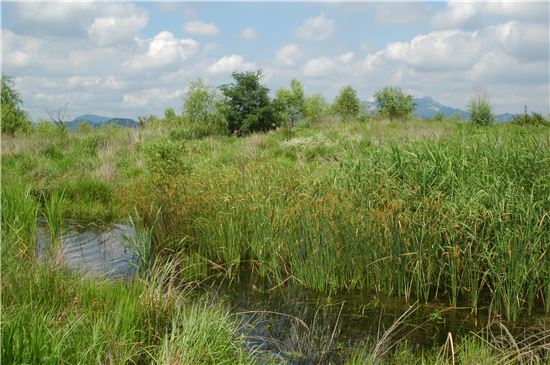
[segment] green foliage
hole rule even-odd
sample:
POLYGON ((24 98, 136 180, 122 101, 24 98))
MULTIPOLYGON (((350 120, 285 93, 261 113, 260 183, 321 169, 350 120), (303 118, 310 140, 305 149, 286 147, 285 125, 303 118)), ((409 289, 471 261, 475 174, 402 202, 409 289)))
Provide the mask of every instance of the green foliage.
POLYGON ((343 88, 335 99, 332 107, 335 114, 339 116, 342 121, 348 121, 354 119, 359 118, 361 108, 360 101, 355 90, 349 85, 343 88))
POLYGON ((165 118, 166 119, 169 121, 172 121, 176 119, 177 117, 173 108, 171 107, 167 107, 164 112, 165 118))
POLYGON ((149 169, 156 181, 159 182, 163 179, 170 176, 176 176, 182 173, 185 168, 185 162, 184 157, 185 151, 184 144, 178 141, 174 141, 167 139, 163 139, 157 142, 150 143, 145 146, 145 152, 149 169))
POLYGON ((293 126, 301 120, 303 119, 305 106, 303 85, 296 79, 292 79, 290 83, 290 89, 281 89, 277 90, 275 99, 273 102, 275 110, 276 109, 283 124, 293 126))
POLYGON ((304 105, 304 115, 305 121, 309 124, 315 124, 320 122, 325 117, 329 114, 329 108, 328 104, 324 98, 321 93, 316 93, 305 98, 304 105))
POLYGON ((234 80, 233 84, 223 85, 220 88, 226 98, 225 116, 228 123, 229 132, 244 135, 254 132, 267 131, 280 125, 280 121, 276 114, 269 97, 269 89, 260 83, 262 76, 261 70, 256 72, 234 72, 232 75, 234 80))
POLYGON ((376 92, 374 96, 378 104, 379 110, 382 115, 392 120, 398 119, 403 120, 408 119, 415 109, 415 105, 412 100, 412 95, 407 94, 397 87, 388 86, 376 92))
POLYGON ((25 111, 21 108, 22 102, 19 92, 15 89, 13 80, 8 76, 2 74, 1 77, 1 130, 3 134, 8 134, 12 135, 19 131, 29 131, 32 125, 25 111))
POLYGON ((527 111, 527 106, 525 106, 525 110, 523 114, 515 115, 512 121, 514 124, 523 125, 547 125, 549 124, 544 118, 541 114, 533 112, 529 115, 527 111))
POLYGON ((227 133, 227 127, 224 115, 224 101, 222 96, 217 89, 212 87, 207 84, 200 78, 189 84, 187 93, 184 98, 183 109, 183 115, 191 131, 199 136, 227 133))
POLYGON ((470 114, 470 121, 477 125, 489 125, 495 122, 495 117, 492 111, 492 108, 487 96, 483 91, 479 90, 475 90, 474 94, 471 99, 470 103, 468 107, 468 111, 470 114))

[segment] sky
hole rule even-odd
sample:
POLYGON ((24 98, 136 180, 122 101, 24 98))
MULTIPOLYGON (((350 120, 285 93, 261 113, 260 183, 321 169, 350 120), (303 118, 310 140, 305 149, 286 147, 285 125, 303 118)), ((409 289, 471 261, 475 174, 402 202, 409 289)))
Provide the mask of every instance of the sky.
POLYGON ((375 91, 387 85, 398 86, 416 97, 430 96, 448 106, 465 109, 475 88, 481 88, 487 93, 496 113, 521 113, 527 104, 529 110, 546 114, 550 113, 549 2, 500 2, 198 2, 1 2, 1 72, 12 77, 32 118, 36 120, 47 117, 46 111, 66 104, 71 118, 85 113, 132 118, 150 114, 162 115, 165 108, 171 107, 180 112, 187 85, 199 76, 214 86, 230 82, 232 71, 262 70, 264 83, 273 91, 287 86, 292 78, 300 79, 307 94, 321 92, 330 102, 344 85, 353 85, 362 100, 371 100, 375 91))

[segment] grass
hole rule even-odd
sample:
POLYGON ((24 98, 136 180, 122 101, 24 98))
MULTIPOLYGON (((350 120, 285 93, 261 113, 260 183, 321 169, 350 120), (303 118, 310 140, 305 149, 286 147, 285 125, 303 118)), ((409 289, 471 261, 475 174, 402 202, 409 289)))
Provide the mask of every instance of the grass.
MULTIPOLYGON (((180 139, 171 124, 158 121, 142 129, 105 128, 84 133, 60 134, 43 126, 24 136, 2 138, 2 359, 8 363, 122 363, 126 362, 187 363, 252 363, 255 359, 245 352, 238 319, 221 304, 174 289, 173 270, 181 277, 203 278, 218 270, 235 281, 244 265, 271 285, 297 285, 321 291, 368 289, 426 303, 444 300, 452 306, 468 306, 474 314, 487 309, 512 321, 550 311, 550 183, 550 129, 538 126, 498 125, 483 128, 455 122, 424 122, 394 123, 383 121, 314 124, 241 138, 216 136, 199 139, 180 139), (44 213, 56 236, 64 218, 111 221, 125 218, 136 210, 135 226, 141 227, 142 271, 153 273, 128 284, 77 276, 34 260, 36 217, 44 213), (168 268, 158 269, 151 258, 173 262, 168 268)), ((495 350, 473 340, 457 341, 457 354, 465 364, 484 351, 491 360, 495 350)), ((402 363, 433 363, 450 360, 397 347, 387 354, 388 359, 403 358, 402 363)), ((367 345, 349 363, 368 362, 374 348, 367 345)), ((327 348, 336 345, 327 339, 327 348)))

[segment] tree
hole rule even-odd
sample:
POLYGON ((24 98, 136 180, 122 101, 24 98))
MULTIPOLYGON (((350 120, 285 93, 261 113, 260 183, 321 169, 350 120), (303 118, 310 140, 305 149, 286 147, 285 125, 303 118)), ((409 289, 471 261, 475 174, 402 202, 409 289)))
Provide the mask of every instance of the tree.
POLYGON ((302 85, 297 79, 292 79, 290 83, 290 89, 279 89, 276 94, 276 97, 274 101, 274 106, 283 122, 283 123, 288 122, 292 126, 302 119, 304 115, 304 90, 302 85))
POLYGON ((495 117, 492 112, 492 108, 486 93, 481 88, 475 88, 470 103, 468 107, 468 111, 470 114, 470 121, 475 124, 482 125, 488 125, 494 123, 495 117))
POLYGON ((389 118, 391 122, 395 119, 399 119, 404 120, 412 114, 415 108, 415 105, 412 100, 412 95, 407 94, 397 87, 387 86, 375 93, 375 98, 379 108, 380 113, 384 116, 389 118))
POLYGON ((306 98, 304 104, 304 117, 307 123, 317 123, 321 121, 323 117, 327 115, 329 111, 329 106, 324 98, 321 93, 316 93, 306 98))
POLYGON ((224 105, 224 101, 222 96, 216 88, 210 86, 200 78, 190 83, 188 87, 188 91, 184 97, 183 108, 183 116, 193 129, 199 128, 205 132, 205 134, 222 133, 226 132, 227 128, 223 113, 224 105))
POLYGON ((67 128, 66 124, 68 117, 68 103, 67 103, 51 109, 47 107, 46 112, 50 119, 60 130, 65 131, 67 128))
POLYGON ((12 135, 19 130, 24 131, 28 130, 32 125, 26 113, 22 108, 22 101, 19 92, 15 89, 13 80, 8 76, 2 74, 1 77, 1 130, 3 134, 8 134, 12 135))
POLYGON ((333 106, 333 110, 343 121, 347 121, 353 119, 358 118, 360 114, 360 101, 355 90, 349 85, 343 88, 335 99, 333 106))
POLYGON ((280 120, 277 115, 272 105, 269 95, 269 89, 260 83, 262 73, 260 70, 255 72, 233 72, 232 76, 234 80, 233 83, 219 86, 225 96, 225 114, 228 124, 228 128, 230 133, 246 134, 257 131, 265 131, 275 128, 280 124, 280 120))

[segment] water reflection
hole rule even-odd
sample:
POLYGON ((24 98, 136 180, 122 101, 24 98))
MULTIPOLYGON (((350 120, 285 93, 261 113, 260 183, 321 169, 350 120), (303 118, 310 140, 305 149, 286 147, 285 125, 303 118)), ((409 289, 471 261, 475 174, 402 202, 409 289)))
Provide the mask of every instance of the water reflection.
MULTIPOLYGON (((69 221, 63 228, 60 239, 62 250, 63 261, 69 270, 91 275, 103 276, 111 278, 129 278, 135 275, 137 266, 137 258, 134 252, 128 245, 128 238, 133 237, 135 233, 134 229, 126 224, 117 224, 109 226, 82 225, 74 221, 69 221)), ((39 221, 37 229, 37 245, 39 258, 44 259, 50 251, 52 244, 49 230, 45 222, 39 221)))

